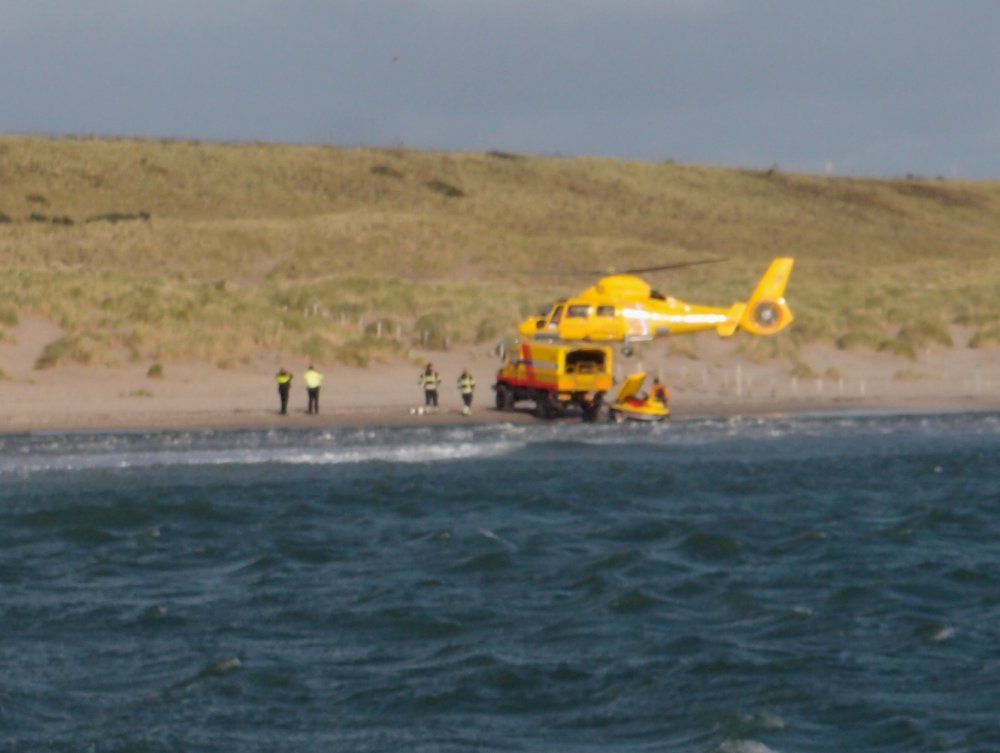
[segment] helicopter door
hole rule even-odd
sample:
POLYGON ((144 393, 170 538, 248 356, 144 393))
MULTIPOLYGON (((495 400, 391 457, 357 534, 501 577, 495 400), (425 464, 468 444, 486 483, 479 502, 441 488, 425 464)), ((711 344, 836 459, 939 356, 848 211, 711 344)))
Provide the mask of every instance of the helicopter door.
POLYGON ((557 328, 562 318, 563 310, 564 307, 561 305, 557 305, 554 309, 549 322, 548 326, 550 329, 557 328))
POLYGON ((650 335, 649 323, 646 310, 641 304, 637 304, 631 309, 625 311, 628 324, 628 337, 638 339, 649 339, 650 335))

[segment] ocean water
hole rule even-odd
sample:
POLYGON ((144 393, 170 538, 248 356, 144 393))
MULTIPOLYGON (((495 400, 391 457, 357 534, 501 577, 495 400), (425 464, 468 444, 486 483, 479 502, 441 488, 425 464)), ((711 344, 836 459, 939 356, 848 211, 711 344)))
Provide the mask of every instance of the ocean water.
POLYGON ((356 430, 0 435, 0 751, 715 751, 726 753, 817 751, 1000 751, 1000 415, 812 417, 691 421, 659 426, 537 425, 356 430))

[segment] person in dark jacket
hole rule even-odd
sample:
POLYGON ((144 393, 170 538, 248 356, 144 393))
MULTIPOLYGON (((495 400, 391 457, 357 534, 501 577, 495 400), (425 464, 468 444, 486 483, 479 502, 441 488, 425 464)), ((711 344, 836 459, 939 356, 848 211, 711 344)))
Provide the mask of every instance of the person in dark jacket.
POLYGON ((290 386, 292 379, 292 374, 282 367, 277 374, 276 377, 280 402, 280 415, 287 415, 287 408, 290 391, 290 386))

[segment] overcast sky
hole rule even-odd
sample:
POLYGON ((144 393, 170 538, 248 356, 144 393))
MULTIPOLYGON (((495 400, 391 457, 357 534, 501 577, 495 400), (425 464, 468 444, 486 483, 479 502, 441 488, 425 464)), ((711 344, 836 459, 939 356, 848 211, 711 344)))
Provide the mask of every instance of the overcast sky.
POLYGON ((991 0, 259 0, 0 0, 0 130, 9 132, 135 135, 365 145, 394 145, 451 150, 500 150, 563 155, 595 154, 647 160, 666 160, 850 174, 1000 177, 1000 2, 991 0))

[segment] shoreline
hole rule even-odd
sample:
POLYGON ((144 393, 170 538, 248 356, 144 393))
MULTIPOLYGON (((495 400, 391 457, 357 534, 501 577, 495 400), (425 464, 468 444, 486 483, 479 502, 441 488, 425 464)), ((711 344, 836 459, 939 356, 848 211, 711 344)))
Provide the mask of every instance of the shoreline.
MULTIPOLYGON (((252 430, 364 428, 410 428, 420 426, 478 426, 503 424, 536 425, 579 423, 580 418, 572 416, 551 420, 537 419, 527 407, 509 411, 499 411, 491 407, 481 408, 470 416, 463 416, 458 408, 444 408, 435 413, 422 415, 411 414, 409 409, 396 406, 378 407, 369 406, 336 409, 314 416, 298 411, 282 416, 272 410, 197 411, 177 413, 151 413, 116 416, 97 412, 42 419, 4 420, 0 426, 0 436, 43 434, 192 431, 237 431, 252 430)), ((803 400, 792 402, 719 402, 713 405, 699 403, 672 406, 669 422, 714 419, 757 418, 792 416, 831 416, 928 415, 974 413, 1000 413, 1000 400, 963 397, 930 401, 842 400, 803 400)))

